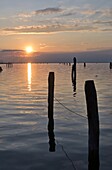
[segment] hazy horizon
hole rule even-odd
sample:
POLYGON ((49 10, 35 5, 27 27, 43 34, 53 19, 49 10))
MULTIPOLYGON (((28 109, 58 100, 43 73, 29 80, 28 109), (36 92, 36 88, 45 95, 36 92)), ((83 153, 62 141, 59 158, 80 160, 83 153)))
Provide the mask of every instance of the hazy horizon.
POLYGON ((16 50, 12 49, 14 50, 4 50, 0 51, 0 63, 10 62, 14 63, 31 62, 36 62, 58 63, 68 62, 72 63, 73 62, 73 58, 76 57, 78 63, 79 62, 88 62, 102 63, 107 62, 105 63, 112 62, 112 50, 103 50, 91 51, 77 52, 39 52, 35 52, 28 54, 26 54, 26 52, 22 50, 16 50))

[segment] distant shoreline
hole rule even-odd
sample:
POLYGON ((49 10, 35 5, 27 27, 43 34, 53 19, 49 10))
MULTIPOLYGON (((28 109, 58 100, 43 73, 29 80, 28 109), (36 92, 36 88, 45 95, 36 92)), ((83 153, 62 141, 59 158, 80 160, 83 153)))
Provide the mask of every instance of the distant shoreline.
MULTIPOLYGON (((73 62, 0 62, 0 64, 10 64, 8 65, 13 64, 29 64, 27 63, 36 64, 73 64, 73 62)), ((90 64, 88 63, 93 64, 91 63, 96 64, 100 63, 98 64, 103 63, 109 63, 111 62, 85 62, 86 63, 90 64)), ((83 62, 77 62, 77 64, 83 63, 81 64, 85 63, 83 62)))

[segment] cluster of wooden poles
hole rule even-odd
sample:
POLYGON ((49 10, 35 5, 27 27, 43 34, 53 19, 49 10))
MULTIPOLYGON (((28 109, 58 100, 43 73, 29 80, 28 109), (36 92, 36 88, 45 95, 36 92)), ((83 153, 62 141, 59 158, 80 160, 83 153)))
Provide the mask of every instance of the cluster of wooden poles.
MULTIPOLYGON (((88 170, 99 170, 100 161, 99 160, 99 118, 98 111, 97 96, 94 82, 93 80, 89 80, 85 82, 85 92, 87 107, 88 125, 88 170)), ((48 126, 49 144, 50 146, 49 151, 54 152, 55 150, 55 144, 54 127, 53 109, 54 101, 54 72, 50 72, 49 74, 48 81, 48 126)), ((74 57, 74 64, 72 68, 72 73, 75 79, 76 73, 76 60, 74 57)))

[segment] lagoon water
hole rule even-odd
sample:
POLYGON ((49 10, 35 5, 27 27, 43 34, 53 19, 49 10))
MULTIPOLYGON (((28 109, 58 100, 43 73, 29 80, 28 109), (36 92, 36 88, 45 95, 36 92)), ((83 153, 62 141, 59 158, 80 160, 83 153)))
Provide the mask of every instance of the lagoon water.
POLYGON ((2 65, 4 71, 0 73, 0 170, 47 170, 45 169, 54 170, 88 170, 88 126, 86 104, 84 86, 86 80, 94 80, 97 93, 100 127, 100 170, 111 170, 112 164, 112 117, 112 70, 109 69, 109 63, 97 64, 89 64, 84 68, 83 64, 77 64, 77 70, 76 93, 74 92, 71 80, 71 66, 60 64, 29 64, 14 64, 13 67, 7 68, 6 65, 2 65), (47 98, 48 90, 48 76, 50 71, 55 72, 55 89, 54 112, 54 124, 55 144, 56 142, 55 152, 49 152, 49 139, 47 126, 48 124, 48 118, 47 114, 48 110, 47 98))

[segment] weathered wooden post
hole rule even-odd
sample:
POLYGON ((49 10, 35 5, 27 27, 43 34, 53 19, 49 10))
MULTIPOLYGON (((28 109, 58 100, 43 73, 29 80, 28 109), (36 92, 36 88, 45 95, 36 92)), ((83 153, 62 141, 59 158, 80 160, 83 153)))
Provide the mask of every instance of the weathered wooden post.
POLYGON ((109 64, 110 69, 112 69, 112 62, 110 62, 110 66, 109 64))
POLYGON ((76 58, 74 56, 73 61, 74 63, 72 67, 72 71, 71 75, 73 88, 73 93, 74 91, 73 96, 75 96, 76 92, 76 58))
POLYGON ((89 137, 88 145, 89 143, 88 150, 88 164, 89 162, 88 166, 88 170, 99 170, 99 120, 98 111, 97 100, 97 96, 95 87, 94 82, 93 80, 90 80, 85 82, 85 90, 87 106, 88 118, 88 125, 89 129, 88 133, 89 137))
POLYGON ((0 72, 4 71, 3 70, 1 66, 0 67, 0 72))
POLYGON ((49 118, 48 123, 48 129, 49 143, 50 147, 49 150, 50 152, 54 152, 55 150, 55 140, 54 136, 55 138, 54 133, 54 123, 53 112, 54 98, 54 72, 50 72, 49 74, 48 81, 48 120, 49 118))
POLYGON ((54 72, 50 72, 49 74, 48 81, 48 118, 51 119, 53 118, 53 112, 54 98, 54 72))
POLYGON ((76 81, 76 58, 74 56, 73 60, 74 64, 73 62, 72 71, 72 82, 75 81, 76 81))

